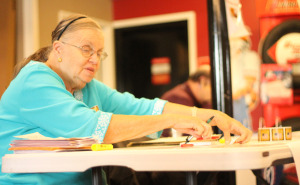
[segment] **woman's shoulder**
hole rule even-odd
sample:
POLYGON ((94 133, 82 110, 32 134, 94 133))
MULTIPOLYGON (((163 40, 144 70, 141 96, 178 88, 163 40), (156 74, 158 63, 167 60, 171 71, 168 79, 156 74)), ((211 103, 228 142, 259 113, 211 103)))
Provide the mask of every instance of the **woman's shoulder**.
POLYGON ((23 71, 34 71, 38 70, 43 71, 50 71, 50 68, 45 65, 44 63, 37 61, 31 61, 27 64, 26 64, 20 72, 21 73, 23 71))
POLYGON ((60 77, 51 69, 45 64, 43 62, 35 61, 31 61, 26 65, 25 65, 18 75, 17 78, 20 78, 25 79, 29 77, 33 77, 37 80, 45 80, 45 78, 49 80, 51 79, 55 79, 61 81, 62 81, 60 77))
POLYGON ((19 73, 13 80, 10 86, 19 86, 23 88, 21 89, 27 89, 45 86, 58 86, 62 88, 64 88, 64 83, 62 79, 53 71, 46 65, 44 63, 36 61, 30 61, 28 64, 23 67, 19 73))
POLYGON ((57 86, 61 86, 62 88, 62 83, 58 83, 58 80, 52 77, 51 73, 45 64, 38 62, 32 61, 27 64, 27 65, 23 67, 16 77, 12 80, 9 86, 6 90, 4 94, 5 94, 6 100, 13 99, 22 99, 26 96, 24 92, 29 92, 26 94, 31 94, 33 89, 43 89, 42 86, 49 86, 49 85, 53 86, 53 84, 57 86))

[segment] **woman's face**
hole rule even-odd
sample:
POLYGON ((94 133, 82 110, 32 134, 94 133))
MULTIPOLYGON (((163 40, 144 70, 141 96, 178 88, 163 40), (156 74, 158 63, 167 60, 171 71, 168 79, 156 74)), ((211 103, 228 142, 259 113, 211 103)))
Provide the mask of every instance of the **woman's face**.
POLYGON ((60 75, 64 81, 67 89, 77 90, 82 88, 94 78, 95 74, 98 70, 100 65, 99 55, 103 52, 104 46, 104 41, 103 34, 99 30, 93 29, 84 29, 75 31, 65 36, 65 38, 62 38, 60 42, 60 52, 59 57, 63 60, 59 64, 59 66, 61 73, 60 75), (92 56, 86 55, 86 51, 82 51, 82 49, 87 50, 85 49, 90 48, 94 53, 92 56))

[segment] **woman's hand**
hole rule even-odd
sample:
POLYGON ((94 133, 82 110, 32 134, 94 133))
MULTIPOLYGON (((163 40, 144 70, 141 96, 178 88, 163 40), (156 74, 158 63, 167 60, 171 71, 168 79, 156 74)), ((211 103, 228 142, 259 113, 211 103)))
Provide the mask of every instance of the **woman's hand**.
POLYGON ((241 136, 234 142, 241 143, 245 143, 250 141, 252 136, 252 131, 251 131, 240 123, 240 122, 230 117, 226 114, 222 112, 218 111, 215 111, 215 117, 210 123, 211 126, 216 126, 221 130, 223 131, 225 140, 226 143, 230 143, 231 139, 230 133, 241 136))
POLYGON ((174 129, 178 131, 179 132, 187 134, 192 135, 195 137, 202 137, 206 138, 211 137, 212 133, 213 133, 211 125, 210 125, 204 121, 196 117, 186 116, 173 115, 175 119, 175 121, 172 127, 174 129))
POLYGON ((186 106, 173 103, 167 102, 164 108, 163 114, 171 116, 170 120, 173 121, 168 125, 172 125, 167 128, 173 128, 178 131, 184 133, 192 135, 196 137, 210 137, 212 133, 211 126, 217 126, 223 131, 226 143, 230 143, 231 138, 230 135, 231 133, 241 136, 235 142, 244 143, 249 142, 252 136, 252 132, 241 124, 240 122, 232 118, 226 114, 222 112, 217 110, 200 108, 196 108, 196 113, 192 110, 195 108, 186 106), (214 119, 208 124, 205 122, 214 115, 214 119))

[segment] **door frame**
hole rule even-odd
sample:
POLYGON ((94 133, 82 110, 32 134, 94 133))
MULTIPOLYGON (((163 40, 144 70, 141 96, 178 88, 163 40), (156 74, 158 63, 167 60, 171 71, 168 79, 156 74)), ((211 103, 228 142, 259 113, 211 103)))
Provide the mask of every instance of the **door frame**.
POLYGON ((191 74, 196 71, 197 67, 197 47, 196 20, 196 13, 193 11, 188 11, 184 12, 174 13, 159 15, 149 16, 134 18, 119 20, 113 22, 113 28, 116 29, 126 28, 133 27, 143 26, 156 24, 183 21, 187 21, 188 41, 188 47, 189 69, 189 74, 191 74))
POLYGON ((26 0, 26 2, 24 1, 16 1, 17 10, 16 15, 17 13, 17 22, 16 39, 18 44, 17 45, 17 54, 16 58, 17 62, 19 62, 33 53, 37 50, 39 49, 39 17, 38 0, 26 0))

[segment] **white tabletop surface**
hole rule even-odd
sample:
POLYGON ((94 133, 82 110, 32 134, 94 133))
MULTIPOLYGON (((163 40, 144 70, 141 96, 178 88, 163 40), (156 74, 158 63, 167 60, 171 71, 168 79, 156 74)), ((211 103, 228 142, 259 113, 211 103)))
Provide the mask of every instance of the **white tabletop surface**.
POLYGON ((300 140, 300 137, 293 133, 293 141, 267 142, 258 142, 254 140, 246 144, 237 144, 227 145, 218 143, 208 146, 204 146, 185 148, 178 146, 154 146, 140 147, 120 148, 104 151, 91 151, 71 152, 49 153, 19 154, 7 154, 2 159, 2 172, 9 173, 25 173, 48 172, 81 172, 93 167, 102 166, 125 166, 133 169, 137 171, 227 171, 243 169, 259 169, 271 166, 273 162, 279 159, 293 158, 292 153, 287 143, 300 140))

